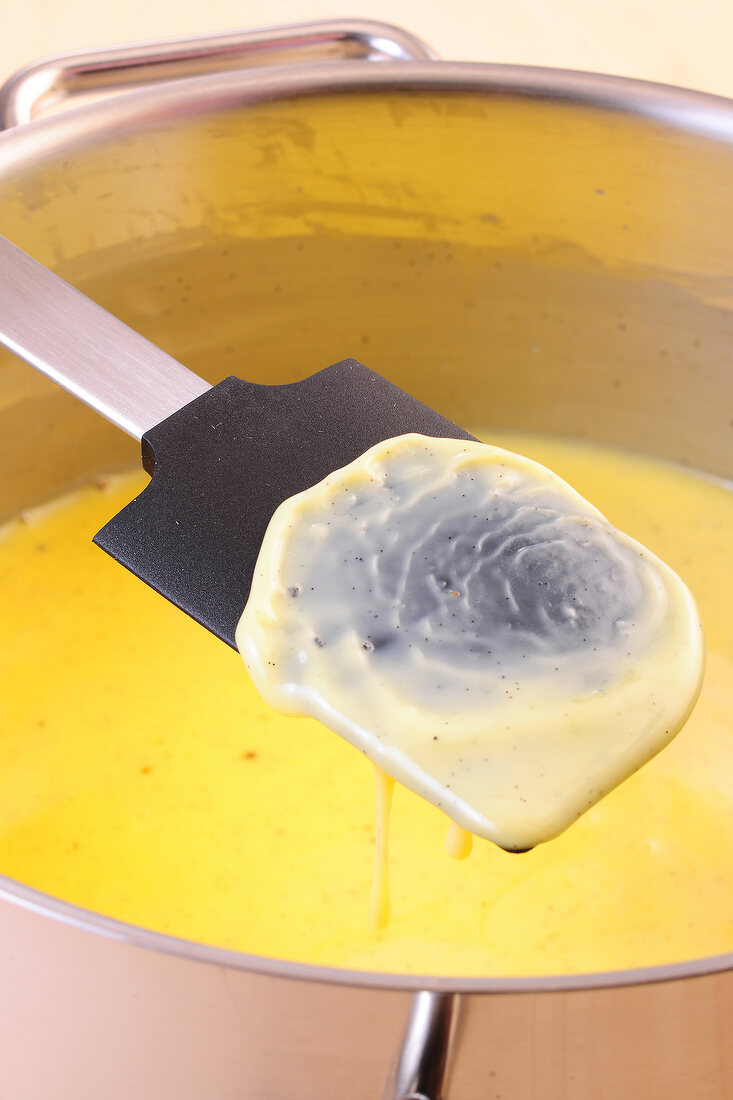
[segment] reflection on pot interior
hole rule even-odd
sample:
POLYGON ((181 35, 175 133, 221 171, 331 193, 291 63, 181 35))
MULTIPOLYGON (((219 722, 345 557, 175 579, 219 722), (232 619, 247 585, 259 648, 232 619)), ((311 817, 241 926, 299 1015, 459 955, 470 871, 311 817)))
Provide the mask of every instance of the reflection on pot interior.
POLYGON ((468 861, 458 864, 444 855, 444 814, 400 786, 396 792, 393 826, 393 920, 376 935, 370 928, 366 906, 374 832, 371 778, 367 760, 311 719, 281 717, 266 707, 242 673, 240 659, 92 547, 90 535, 143 484, 139 475, 109 479, 8 525, 0 547, 5 624, 2 659, 9 690, 0 755, 0 871, 74 903, 160 931, 259 954, 327 964, 404 972, 487 975, 568 972, 652 964, 733 949, 733 930, 726 912, 733 876, 728 855, 733 837, 733 782, 723 767, 732 705, 733 596, 724 549, 733 537, 733 499, 725 486, 688 471, 596 447, 478 431, 474 433, 541 461, 570 482, 612 521, 678 570, 698 601, 708 641, 708 672, 698 706, 684 730, 670 746, 553 841, 519 857, 481 840, 468 861))

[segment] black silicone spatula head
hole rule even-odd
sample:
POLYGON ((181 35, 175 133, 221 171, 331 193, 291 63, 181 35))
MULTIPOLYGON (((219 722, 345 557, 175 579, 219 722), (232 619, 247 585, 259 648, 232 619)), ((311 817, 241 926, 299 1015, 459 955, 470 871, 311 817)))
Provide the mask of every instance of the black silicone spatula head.
POLYGON ((144 465, 152 477, 150 485, 100 532, 94 540, 118 561, 230 645, 247 598, 260 545, 271 516, 284 499, 311 486, 382 440, 410 432, 443 437, 472 438, 464 431, 351 358, 301 381, 285 386, 256 385, 231 377, 212 387, 4 239, 0 238, 0 341, 140 441, 144 465))
POLYGON ((297 383, 273 386, 255 384, 229 377, 143 435, 143 464, 152 477, 151 484, 96 535, 95 542, 152 587, 233 647, 235 630, 247 598, 261 542, 272 514, 284 499, 321 481, 328 473, 350 462, 380 441, 408 432, 444 437, 473 438, 464 431, 356 361, 349 358, 297 383))

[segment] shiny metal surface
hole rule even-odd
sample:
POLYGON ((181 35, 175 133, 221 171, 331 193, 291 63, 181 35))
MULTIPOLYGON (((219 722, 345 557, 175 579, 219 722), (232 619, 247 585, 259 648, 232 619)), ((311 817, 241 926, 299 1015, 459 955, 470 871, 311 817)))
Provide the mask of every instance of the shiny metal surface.
MULTIPOLYGON (((291 380, 352 353, 458 422, 590 437, 733 477, 731 349, 733 345, 733 105, 722 99, 612 78, 489 65, 325 63, 196 77, 61 113, 0 136, 0 231, 212 383, 230 372, 267 383, 291 380)), ((60 1082, 78 1100, 99 1096, 99 1062, 79 1056, 79 1034, 97 1046, 109 1100, 253 1096, 303 1100, 381 1095, 416 992, 465 993, 447 1087, 449 1100, 474 1100, 487 1094, 547 1100, 615 1100, 628 1094, 656 1100, 727 1100, 733 1091, 733 1053, 726 1030, 733 1004, 733 957, 726 955, 631 972, 521 979, 352 973, 259 958, 166 937, 88 913, 5 879, 0 887, 0 965, 9 994, 0 999, 0 1059, 13 1100, 52 1097, 60 1082)), ((23 365, 3 355, 0 368, 0 514, 55 495, 98 471, 137 461, 131 442, 23 365)))
POLYGON ((134 438, 140 440, 145 432, 212 387, 5 239, 0 237, 0 343, 134 438))
POLYGON ((440 1100, 444 1095, 444 1089, 454 1033, 458 1022, 459 1000, 457 995, 432 993, 424 991, 415 994, 405 1036, 393 1077, 388 1080, 382 1100, 440 1100))
POLYGON ((60 55, 29 64, 12 76, 0 89, 0 130, 28 122, 48 110, 66 102, 181 78, 243 68, 345 59, 374 61, 395 60, 430 60, 436 58, 434 52, 413 35, 396 26, 366 19, 327 20, 148 42, 60 55))

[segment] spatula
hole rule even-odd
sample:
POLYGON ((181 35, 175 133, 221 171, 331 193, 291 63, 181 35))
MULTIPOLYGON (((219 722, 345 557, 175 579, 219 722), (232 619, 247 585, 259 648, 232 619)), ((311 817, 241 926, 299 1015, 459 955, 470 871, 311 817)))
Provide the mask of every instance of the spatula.
POLYGON ((355 360, 348 358, 294 384, 260 385, 229 376, 213 387, 9 242, 0 237, 0 342, 141 442, 143 466, 152 478, 150 485, 99 532, 93 541, 128 569, 235 649, 235 629, 247 599, 258 553, 269 520, 282 500, 315 484, 384 439, 413 431, 430 436, 472 439, 468 433, 355 360))

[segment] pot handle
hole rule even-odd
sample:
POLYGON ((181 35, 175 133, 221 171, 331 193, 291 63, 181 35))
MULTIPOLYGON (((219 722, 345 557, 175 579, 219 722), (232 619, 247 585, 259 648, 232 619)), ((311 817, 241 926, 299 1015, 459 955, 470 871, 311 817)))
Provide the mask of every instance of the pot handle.
POLYGON ((102 96, 180 78, 229 71, 243 67, 261 67, 333 60, 400 61, 437 60, 435 52, 411 33, 390 24, 370 20, 348 19, 313 21, 246 30, 176 38, 56 55, 27 65, 10 77, 0 89, 0 130, 21 125, 70 100, 102 96))
POLYGON ((444 1089, 457 1028, 460 998, 458 994, 421 991, 414 995, 406 1031, 397 1059, 383 1091, 382 1100, 446 1100, 444 1089))

